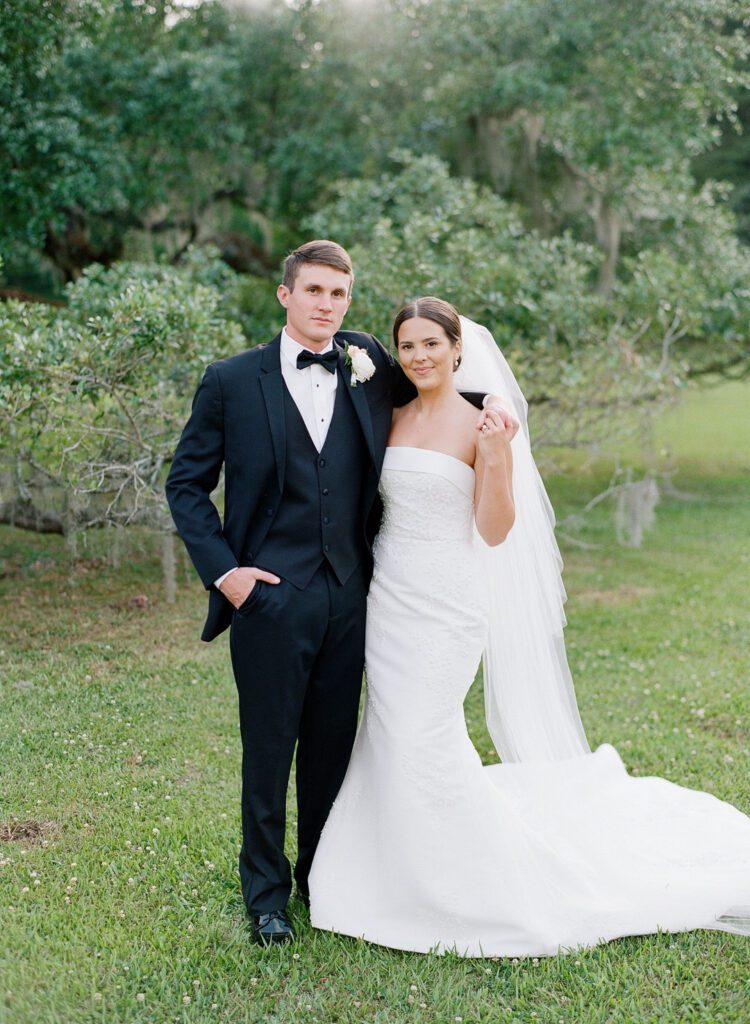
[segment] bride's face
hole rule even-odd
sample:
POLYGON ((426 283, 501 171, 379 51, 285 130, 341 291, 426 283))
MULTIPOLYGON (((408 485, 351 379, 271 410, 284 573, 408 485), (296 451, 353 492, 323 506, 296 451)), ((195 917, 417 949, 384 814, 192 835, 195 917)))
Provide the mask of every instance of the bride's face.
POLYGON ((442 327, 432 320, 421 317, 414 317, 404 322, 399 329, 398 338, 398 356, 402 367, 407 376, 419 390, 430 390, 444 386, 452 380, 455 362, 459 356, 460 344, 453 345, 442 327))

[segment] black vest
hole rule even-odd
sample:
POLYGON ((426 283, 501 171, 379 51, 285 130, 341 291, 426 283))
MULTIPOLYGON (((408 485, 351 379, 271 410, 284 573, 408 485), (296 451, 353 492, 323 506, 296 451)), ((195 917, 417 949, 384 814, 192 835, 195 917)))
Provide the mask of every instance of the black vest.
POLYGON ((323 561, 327 560, 339 581, 344 583, 358 564, 367 557, 364 523, 362 519, 362 491, 370 465, 370 458, 358 419, 346 390, 347 385, 339 371, 334 411, 323 448, 318 454, 299 411, 285 384, 283 388, 286 435, 286 459, 283 495, 275 518, 258 552, 254 556, 253 564, 277 574, 299 588, 304 588, 323 561))

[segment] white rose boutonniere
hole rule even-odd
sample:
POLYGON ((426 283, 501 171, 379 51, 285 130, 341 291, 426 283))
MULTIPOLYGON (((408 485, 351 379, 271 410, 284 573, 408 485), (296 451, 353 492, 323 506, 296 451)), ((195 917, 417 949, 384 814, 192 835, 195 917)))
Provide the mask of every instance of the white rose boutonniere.
POLYGON ((347 345, 346 352, 346 360, 352 371, 351 380, 351 386, 354 387, 359 383, 368 381, 374 374, 376 369, 372 360, 365 350, 357 346, 351 345, 347 345))

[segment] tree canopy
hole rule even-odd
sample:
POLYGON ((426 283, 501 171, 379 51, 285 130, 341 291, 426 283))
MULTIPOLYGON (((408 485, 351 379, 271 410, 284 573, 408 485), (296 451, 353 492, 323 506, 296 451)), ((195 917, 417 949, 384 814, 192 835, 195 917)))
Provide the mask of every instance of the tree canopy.
POLYGON ((87 523, 144 521, 164 525, 163 476, 201 366, 229 351, 268 340, 281 320, 274 292, 283 253, 313 235, 334 237, 353 251, 358 285, 346 325, 387 336, 392 315, 405 300, 428 292, 441 294, 493 330, 538 411, 537 438, 594 449, 638 425, 691 378, 750 374, 750 266, 743 213, 748 184, 743 125, 748 116, 750 13, 740 0, 424 0, 256 0, 9 0, 0 11, 0 245, 7 302, 0 306, 0 420, 5 438, 0 465, 8 515, 76 516, 87 523), (24 292, 41 292, 58 305, 30 305, 24 292))

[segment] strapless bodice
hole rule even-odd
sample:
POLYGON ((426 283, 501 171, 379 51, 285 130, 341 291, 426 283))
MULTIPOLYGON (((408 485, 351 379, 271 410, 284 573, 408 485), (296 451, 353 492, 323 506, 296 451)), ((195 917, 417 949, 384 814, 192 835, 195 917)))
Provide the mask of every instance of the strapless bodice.
POLYGON ((469 542, 473 540, 473 503, 475 479, 474 470, 460 459, 439 451, 405 446, 390 446, 386 450, 380 484, 380 492, 384 507, 381 535, 385 534, 392 542, 407 541, 412 543, 469 542))

